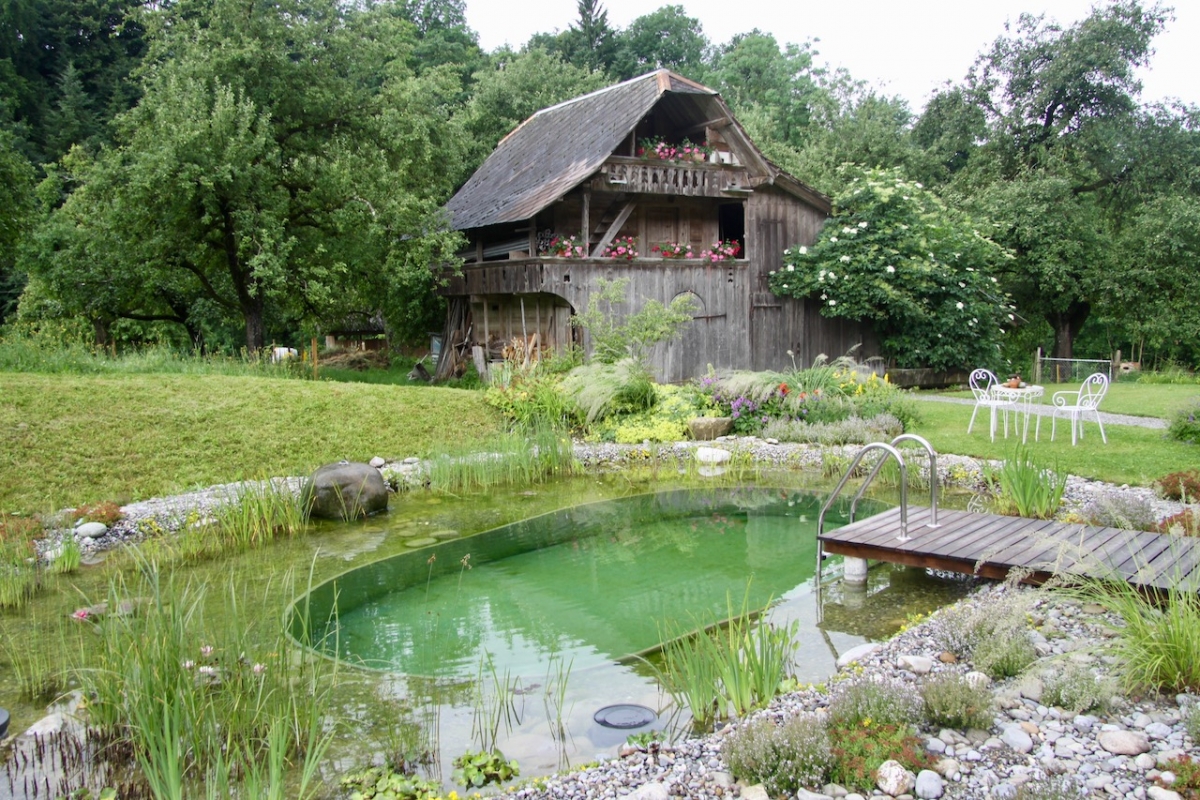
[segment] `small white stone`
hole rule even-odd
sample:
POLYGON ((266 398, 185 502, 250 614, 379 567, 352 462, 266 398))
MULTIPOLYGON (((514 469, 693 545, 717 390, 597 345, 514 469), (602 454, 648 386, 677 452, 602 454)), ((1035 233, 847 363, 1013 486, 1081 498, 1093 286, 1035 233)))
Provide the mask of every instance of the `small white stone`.
POLYGON ((78 539, 87 538, 95 538, 103 535, 108 531, 108 527, 104 524, 99 522, 86 522, 77 526, 74 530, 75 535, 78 539))
POLYGON ((1103 730, 1097 737, 1097 741, 1104 750, 1115 755, 1135 756, 1147 752, 1151 749, 1151 745, 1146 735, 1140 732, 1116 730, 1103 730))
POLYGON ((838 657, 837 662, 837 667, 841 669, 854 662, 866 657, 881 647, 881 643, 866 643, 850 649, 838 657))
POLYGON ((732 455, 728 450, 718 448, 706 447, 698 447, 695 451, 695 459, 701 463, 712 465, 725 463, 731 459, 732 455))
POLYGON ((882 763, 876 771, 876 784, 881 791, 893 797, 908 793, 914 788, 916 781, 915 775, 896 760, 889 760, 882 763))
POLYGON ((627 795, 628 800, 670 800, 670 795, 665 784, 658 782, 654 782, 643 785, 627 795))
POLYGON ((916 655, 900 655, 897 660, 897 666, 902 669, 905 669, 919 675, 923 675, 927 674, 932 670, 933 664, 933 660, 927 657, 916 655))
POLYGON ((386 460, 381 457, 377 456, 370 459, 369 464, 370 466, 378 469, 382 467, 386 464, 386 460))
POLYGON ((944 783, 942 777, 935 772, 927 769, 919 772, 916 778, 915 787, 915 792, 917 797, 923 800, 935 800, 943 795, 944 791, 944 783))

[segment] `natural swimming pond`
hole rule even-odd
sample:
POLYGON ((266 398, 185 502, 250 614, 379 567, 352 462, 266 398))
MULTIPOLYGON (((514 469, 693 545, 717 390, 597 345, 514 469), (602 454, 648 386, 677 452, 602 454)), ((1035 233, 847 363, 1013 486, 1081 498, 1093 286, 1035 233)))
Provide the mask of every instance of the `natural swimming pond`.
MULTIPOLYGON (((805 593, 816 568, 816 520, 821 500, 810 494, 767 489, 676 490, 596 502, 544 514, 465 539, 454 540, 359 567, 316 588, 306 600, 310 619, 328 621, 313 628, 318 646, 329 654, 368 667, 430 677, 471 677, 486 654, 499 670, 526 677, 544 675, 551 656, 573 664, 575 670, 592 669, 657 647, 663 621, 710 623, 727 618, 730 605, 755 609, 805 593)), ((828 520, 833 528, 845 521, 835 514, 828 520)))
MULTIPOLYGON (((919 572, 885 569, 874 574, 872 586, 850 591, 835 585, 819 605, 815 595, 816 519, 823 498, 809 493, 763 488, 670 490, 595 502, 546 513, 473 536, 457 538, 360 566, 318 585, 294 606, 307 612, 307 637, 295 616, 293 631, 325 654, 356 665, 393 674, 408 690, 416 684, 436 695, 490 673, 518 687, 522 711, 500 744, 505 753, 536 771, 550 770, 579 755, 586 760, 624 740, 629 730, 609 730, 592 719, 598 709, 616 703, 637 703, 664 712, 644 729, 668 726, 668 709, 648 669, 632 655, 648 653, 660 645, 666 620, 692 628, 728 618, 730 609, 771 607, 769 621, 799 621, 793 672, 800 681, 821 681, 834 671, 837 655, 903 620, 915 607, 925 611, 960 595, 961 584, 939 582, 919 572), (544 697, 565 669, 568 685, 561 700, 571 738, 566 744, 553 737, 553 714, 544 697), (865 603, 867 594, 880 594, 880 603, 865 603)), ((441 715, 443 744, 451 727, 474 728, 480 710, 458 692, 441 715)), ((830 528, 845 523, 845 515, 836 511, 826 519, 830 528)))

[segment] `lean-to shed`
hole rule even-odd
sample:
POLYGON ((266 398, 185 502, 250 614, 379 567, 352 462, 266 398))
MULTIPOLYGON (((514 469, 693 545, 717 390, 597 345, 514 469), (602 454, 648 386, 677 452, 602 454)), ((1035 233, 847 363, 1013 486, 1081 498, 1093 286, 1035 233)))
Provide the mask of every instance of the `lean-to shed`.
POLYGON ((854 322, 823 318, 815 302, 775 297, 768 288, 768 273, 780 268, 785 247, 812 243, 830 211, 830 200, 774 165, 756 148, 715 91, 664 69, 540 110, 510 133, 447 205, 454 228, 465 232, 470 242, 462 272, 443 288, 449 307, 440 373, 447 373, 446 357, 481 345, 494 359, 508 349, 560 348, 574 342, 589 345, 570 324, 570 315, 585 309, 599 279, 629 278, 627 310, 635 309, 651 298, 666 304, 683 293, 692 295, 696 310, 681 339, 655 347, 650 362, 659 380, 679 381, 705 374, 709 364, 718 369, 784 369, 795 363, 806 366, 818 355, 838 356, 861 344, 860 356, 875 351, 869 330, 854 322), (630 260, 604 257, 605 250, 628 237, 633 238, 639 256, 630 260), (738 256, 717 261, 701 256, 718 242, 737 243, 738 256), (578 246, 570 258, 558 255, 551 244, 573 237, 578 246), (662 248, 674 245, 682 257, 664 258, 662 248))

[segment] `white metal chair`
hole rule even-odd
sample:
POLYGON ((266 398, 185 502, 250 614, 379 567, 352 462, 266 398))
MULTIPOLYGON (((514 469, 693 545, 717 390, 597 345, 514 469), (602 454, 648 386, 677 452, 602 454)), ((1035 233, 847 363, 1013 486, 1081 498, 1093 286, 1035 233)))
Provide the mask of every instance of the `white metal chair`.
POLYGON ((1015 410, 1015 403, 1012 398, 998 394, 995 390, 1000 384, 995 374, 984 368, 973 370, 969 377, 970 388, 975 397, 976 403, 968 427, 969 435, 980 407, 988 408, 990 413, 990 438, 994 442, 997 425, 997 410, 1002 410, 1004 415, 1004 430, 1006 439, 1008 434, 1008 410, 1015 410))
POLYGON ((1109 378, 1104 373, 1094 373, 1085 379, 1079 391, 1060 391, 1053 395, 1052 441, 1053 442, 1057 417, 1062 416, 1069 418, 1071 425, 1072 445, 1076 445, 1077 439, 1082 438, 1084 417, 1090 413, 1098 424, 1102 440, 1106 444, 1107 442, 1103 426, 1098 413, 1098 406, 1105 395, 1109 384, 1109 378))

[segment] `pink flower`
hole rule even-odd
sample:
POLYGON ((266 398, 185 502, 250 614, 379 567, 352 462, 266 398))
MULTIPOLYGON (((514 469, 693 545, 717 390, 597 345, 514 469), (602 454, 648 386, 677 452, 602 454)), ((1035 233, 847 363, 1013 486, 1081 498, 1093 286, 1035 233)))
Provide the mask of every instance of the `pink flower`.
POLYGON ((201 655, 207 658, 213 654, 214 648, 210 645, 204 645, 200 647, 200 651, 201 655))
POLYGON ((77 620, 87 620, 91 616, 91 612, 86 608, 81 608, 72 613, 72 617, 77 620))
POLYGON ((255 675, 259 675, 263 674, 266 670, 266 665, 259 663, 255 663, 252 667, 252 671, 255 675))

